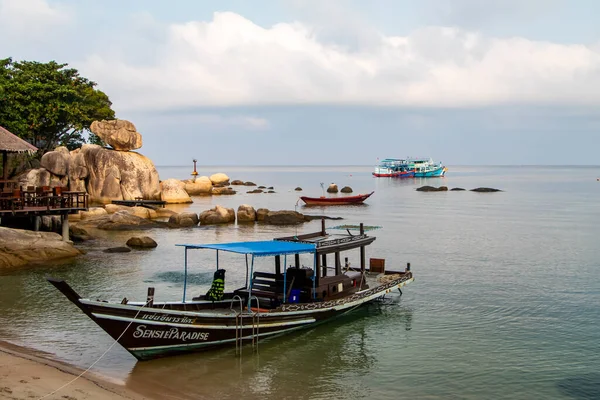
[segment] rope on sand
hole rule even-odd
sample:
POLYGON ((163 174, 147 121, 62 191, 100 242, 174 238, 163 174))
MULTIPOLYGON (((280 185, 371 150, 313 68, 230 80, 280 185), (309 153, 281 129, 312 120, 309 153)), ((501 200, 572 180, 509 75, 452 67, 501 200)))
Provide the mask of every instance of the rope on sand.
POLYGON ((70 381, 65 384, 52 392, 45 395, 39 398, 38 400, 41 400, 58 392, 74 382, 81 377, 86 373, 109 352, 112 348, 121 338, 129 328, 142 310, 149 302, 149 301, 142 305, 139 309, 133 319, 119 336, 106 350, 101 356, 90 365, 87 369, 82 372, 77 376, 70 381))

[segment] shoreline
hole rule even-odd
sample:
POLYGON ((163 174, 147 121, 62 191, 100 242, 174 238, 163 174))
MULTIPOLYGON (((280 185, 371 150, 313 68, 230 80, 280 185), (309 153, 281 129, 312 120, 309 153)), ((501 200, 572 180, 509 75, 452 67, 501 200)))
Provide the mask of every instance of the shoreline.
POLYGON ((87 399, 115 399, 152 400, 152 398, 143 395, 136 391, 121 384, 113 382, 108 378, 93 372, 87 372, 73 382, 73 380, 85 370, 64 362, 53 359, 50 354, 26 347, 0 340, 0 399, 66 399, 70 400, 87 399))

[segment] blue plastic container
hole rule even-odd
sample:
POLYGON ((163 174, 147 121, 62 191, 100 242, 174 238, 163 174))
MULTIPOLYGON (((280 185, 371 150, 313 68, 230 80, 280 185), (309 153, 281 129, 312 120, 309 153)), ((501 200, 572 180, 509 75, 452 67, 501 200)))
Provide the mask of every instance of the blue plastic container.
POLYGON ((288 303, 299 303, 300 299, 301 290, 297 289, 292 289, 290 292, 290 297, 289 295, 288 303))

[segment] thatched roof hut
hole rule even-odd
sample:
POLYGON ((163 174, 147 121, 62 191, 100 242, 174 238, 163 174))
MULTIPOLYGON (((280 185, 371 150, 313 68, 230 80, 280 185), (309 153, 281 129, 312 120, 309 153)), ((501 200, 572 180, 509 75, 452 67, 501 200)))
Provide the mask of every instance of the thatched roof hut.
POLYGON ((33 153, 39 151, 36 147, 24 140, 18 137, 7 130, 0 125, 0 151, 3 155, 3 180, 8 180, 8 153, 33 153))

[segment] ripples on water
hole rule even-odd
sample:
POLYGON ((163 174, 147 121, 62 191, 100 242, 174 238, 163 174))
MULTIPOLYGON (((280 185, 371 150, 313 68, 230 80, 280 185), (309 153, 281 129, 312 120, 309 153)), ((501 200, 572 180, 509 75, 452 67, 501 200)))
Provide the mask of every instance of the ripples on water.
MULTIPOLYGON (((446 178, 401 180, 371 178, 368 167, 224 167, 205 172, 225 171, 233 179, 251 180, 260 185, 275 186, 276 194, 246 194, 247 186, 234 196, 195 198, 192 205, 175 207, 199 213, 217 204, 235 208, 244 203, 272 209, 297 209, 305 214, 343 216, 344 222, 383 225, 367 255, 385 257, 390 268, 411 263, 417 281, 405 288, 403 297, 395 294, 386 302, 373 304, 327 325, 260 343, 258 357, 246 346, 242 359, 234 357, 234 348, 139 363, 116 345, 97 366, 100 372, 157 395, 185 398, 327 398, 512 399, 552 398, 575 399, 600 399, 600 332, 597 327, 600 310, 600 247, 598 241, 600 214, 598 168, 572 167, 451 167, 446 178), (352 186, 356 192, 376 191, 365 207, 301 207, 297 202, 296 186, 304 187, 304 195, 321 195, 320 182, 352 186), (421 193, 413 190, 424 184, 471 188, 479 186, 499 187, 505 192, 480 194, 471 192, 421 193)), ((0 272, 0 336, 52 353, 60 358, 86 368, 112 343, 109 338, 42 278, 47 274, 65 278, 85 297, 111 299, 144 299, 148 285, 155 286, 157 300, 174 300, 181 295, 183 251, 173 244, 265 239, 320 229, 318 220, 300 227, 234 226, 144 232, 160 243, 158 249, 120 254, 104 254, 100 249, 124 243, 132 234, 123 232, 110 233, 83 247, 89 252, 85 257, 45 266, 0 272)), ((213 253, 190 253, 190 296, 205 292, 211 284, 214 267, 213 253)), ((227 265, 226 286, 235 287, 245 279, 245 264, 239 256, 223 256, 227 265)), ((188 168, 159 168, 161 177, 187 178, 188 168)), ((358 265, 358 251, 350 255, 351 263, 358 265)))

